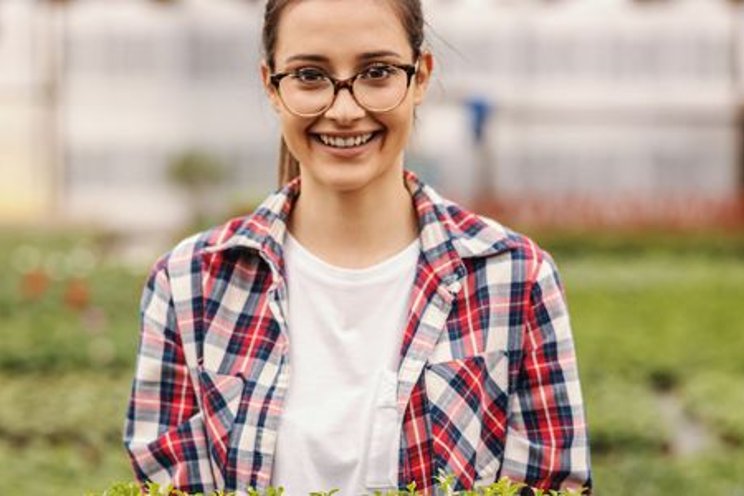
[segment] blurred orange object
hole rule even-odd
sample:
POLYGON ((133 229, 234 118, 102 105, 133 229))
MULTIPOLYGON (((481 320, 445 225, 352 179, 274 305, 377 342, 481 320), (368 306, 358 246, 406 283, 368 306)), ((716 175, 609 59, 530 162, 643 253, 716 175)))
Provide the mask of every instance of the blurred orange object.
POLYGON ((35 301, 40 299, 49 287, 50 282, 50 278, 47 273, 40 269, 32 269, 22 275, 20 286, 22 296, 26 299, 35 301))
POLYGON ((88 284, 86 280, 79 278, 71 278, 68 283, 64 293, 64 303, 70 308, 74 310, 82 310, 88 307, 90 303, 90 292, 88 284))

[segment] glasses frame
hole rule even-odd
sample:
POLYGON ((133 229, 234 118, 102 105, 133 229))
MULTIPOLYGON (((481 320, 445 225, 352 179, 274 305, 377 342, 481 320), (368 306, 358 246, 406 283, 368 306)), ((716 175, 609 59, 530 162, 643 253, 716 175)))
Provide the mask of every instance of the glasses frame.
POLYGON ((333 84, 333 95, 327 106, 316 112, 306 114, 296 112, 287 105, 282 96, 280 88, 281 80, 288 76, 296 74, 298 71, 289 71, 271 74, 269 77, 272 85, 276 90, 282 102, 289 112, 300 117, 315 117, 323 114, 332 107, 340 90, 347 89, 357 105, 369 112, 376 113, 381 113, 390 111, 398 107, 403 101, 410 85, 413 77, 418 71, 418 59, 412 64, 403 64, 381 63, 383 65, 397 68, 406 72, 406 92, 398 103, 386 109, 370 109, 359 101, 354 94, 353 85, 355 82, 366 70, 361 71, 346 79, 338 79, 326 74, 325 77, 333 84))

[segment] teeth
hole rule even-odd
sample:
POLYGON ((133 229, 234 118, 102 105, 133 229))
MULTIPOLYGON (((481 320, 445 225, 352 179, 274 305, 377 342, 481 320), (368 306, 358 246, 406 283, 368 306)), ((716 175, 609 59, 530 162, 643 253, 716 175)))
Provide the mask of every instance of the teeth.
POLYGON ((355 146, 359 146, 369 141, 374 133, 367 133, 357 136, 344 138, 321 134, 319 137, 322 142, 327 145, 339 148, 346 148, 355 146))

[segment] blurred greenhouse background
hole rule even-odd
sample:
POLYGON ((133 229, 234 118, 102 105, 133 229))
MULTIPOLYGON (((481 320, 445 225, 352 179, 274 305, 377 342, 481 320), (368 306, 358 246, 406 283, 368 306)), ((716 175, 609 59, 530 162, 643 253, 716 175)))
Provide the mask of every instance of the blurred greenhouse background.
MULTIPOLYGON (((406 164, 446 195, 529 234, 556 256, 567 289, 591 431, 597 494, 613 496, 692 493, 744 495, 744 85, 744 6, 737 1, 711 0, 423 0, 428 19, 428 39, 437 61, 435 85, 419 113, 406 164)), ((138 335, 137 304, 146 273, 152 261, 178 239, 202 227, 246 212, 276 187, 278 128, 257 76, 262 2, 243 0, 0 0, 0 261, 6 269, 0 295, 0 494, 79 495, 132 477, 120 440, 138 335)))

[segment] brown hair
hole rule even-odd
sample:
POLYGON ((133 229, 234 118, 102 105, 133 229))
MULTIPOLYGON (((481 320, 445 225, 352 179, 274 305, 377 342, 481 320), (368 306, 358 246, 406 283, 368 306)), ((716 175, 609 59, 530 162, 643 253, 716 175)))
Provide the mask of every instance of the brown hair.
MULTIPOLYGON (((415 59, 420 55, 424 39, 424 19, 420 0, 388 0, 396 10, 407 36, 415 59)), ((265 61, 272 72, 276 69, 274 59, 278 33, 278 27, 282 11, 291 3, 299 0, 267 0, 265 9, 262 37, 265 61)), ((279 170, 279 186, 283 185, 299 175, 299 163, 289 150, 283 137, 280 143, 279 170)))

